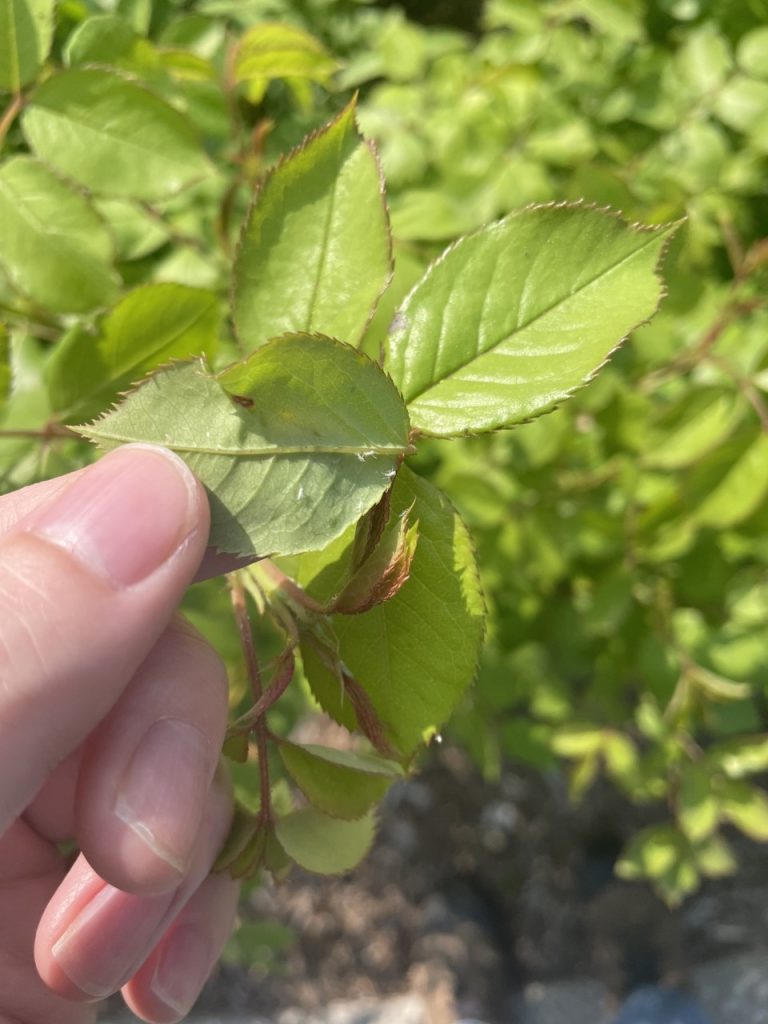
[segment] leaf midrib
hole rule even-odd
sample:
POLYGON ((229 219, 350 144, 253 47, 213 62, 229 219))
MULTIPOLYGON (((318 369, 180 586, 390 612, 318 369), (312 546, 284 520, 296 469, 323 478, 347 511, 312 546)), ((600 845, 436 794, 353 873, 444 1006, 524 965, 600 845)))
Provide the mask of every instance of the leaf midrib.
MULTIPOLYGON (((337 454, 355 457, 372 452, 372 457, 389 455, 398 456, 408 452, 408 445, 378 446, 374 444, 360 445, 332 445, 260 446, 224 447, 185 445, 173 442, 163 442, 167 447, 176 452, 247 458, 254 458, 258 457, 271 458, 278 456, 295 455, 337 454)), ((133 443, 136 437, 79 427, 78 432, 97 441, 113 441, 121 443, 133 443)))
POLYGON ((21 88, 21 74, 18 47, 17 29, 13 6, 13 0, 6 0, 7 21, 10 50, 11 67, 10 80, 13 93, 18 93, 21 88))
POLYGON ((453 377, 472 363, 493 351, 547 315, 559 306, 564 304, 592 286, 602 278, 614 273, 627 262, 642 253, 653 241, 658 241, 660 232, 654 231, 649 233, 649 240, 637 248, 613 265, 597 274, 564 297, 560 298, 543 309, 524 323, 520 324, 513 332, 501 338, 482 352, 478 352, 445 375, 437 380, 431 380, 416 393, 410 396, 407 401, 408 406, 415 402, 428 392, 453 377))
MULTIPOLYGON (((304 330, 309 333, 316 312, 316 308, 321 283, 324 273, 328 255, 330 230, 332 225, 338 188, 340 172, 334 176, 331 193, 327 206, 328 206, 321 245, 320 257, 317 261, 315 278, 310 298, 306 324, 304 330)), ((346 131, 341 134, 336 154, 334 154, 335 162, 337 167, 347 135, 346 131)))

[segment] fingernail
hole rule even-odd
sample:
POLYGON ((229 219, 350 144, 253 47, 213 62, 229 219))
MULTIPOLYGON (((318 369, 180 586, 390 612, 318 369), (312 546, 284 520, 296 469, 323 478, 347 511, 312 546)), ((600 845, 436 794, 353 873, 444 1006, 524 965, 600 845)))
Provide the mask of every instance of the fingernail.
POLYGON ((161 955, 152 978, 151 987, 152 994, 169 1009, 181 1017, 191 1010, 213 966, 213 958, 210 940, 199 928, 189 923, 176 928, 161 955))
POLYGON ((143 580, 159 567, 178 549, 194 528, 198 510, 198 491, 193 475, 179 457, 165 449, 142 445, 129 445, 116 450, 88 469, 49 506, 33 515, 24 528, 67 550, 90 571, 105 579, 115 588, 129 587, 143 580))
POLYGON ((165 924, 169 908, 175 897, 175 893, 157 897, 140 897, 106 886, 81 912, 53 946, 51 952, 60 969, 80 992, 94 1000, 104 999, 121 988, 145 960, 165 924))
POLYGON ((194 844, 200 828, 208 791, 218 760, 202 731, 190 723, 174 719, 161 719, 152 725, 136 749, 119 786, 115 804, 115 814, 139 836, 154 854, 170 865, 181 875, 185 874, 194 844))

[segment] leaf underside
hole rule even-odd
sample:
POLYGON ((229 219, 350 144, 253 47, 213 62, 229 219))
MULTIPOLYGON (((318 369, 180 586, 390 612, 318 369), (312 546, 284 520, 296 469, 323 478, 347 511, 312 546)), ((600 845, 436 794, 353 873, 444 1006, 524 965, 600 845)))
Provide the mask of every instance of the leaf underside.
POLYGON ((215 378, 199 363, 178 364, 154 374, 118 406, 95 423, 77 430, 106 450, 135 441, 163 444, 180 454, 208 490, 212 516, 211 543, 221 551, 243 555, 297 552, 325 546, 373 505, 388 486, 408 445, 408 416, 396 389, 376 364, 347 345, 317 336, 291 335, 271 342, 215 378))
POLYGON ((383 798, 390 785, 404 774, 398 764, 377 757, 313 745, 302 746, 282 741, 278 749, 287 771, 311 803, 326 814, 345 819, 359 818, 383 798))
POLYGON ((376 821, 372 813, 353 821, 339 820, 326 815, 313 807, 307 807, 279 819, 275 825, 275 832, 278 842, 288 856, 303 868, 321 874, 340 874, 354 868, 367 854, 375 836, 376 821))

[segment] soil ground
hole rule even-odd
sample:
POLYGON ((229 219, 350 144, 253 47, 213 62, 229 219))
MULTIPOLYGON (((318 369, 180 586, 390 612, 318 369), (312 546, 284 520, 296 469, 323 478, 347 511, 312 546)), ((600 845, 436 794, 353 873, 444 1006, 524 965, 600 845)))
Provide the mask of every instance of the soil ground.
MULTIPOLYGON (((697 989, 730 962, 733 991, 748 984, 766 989, 765 971, 748 983, 745 972, 755 974, 768 933, 768 872, 763 851, 743 841, 736 844, 741 868, 735 877, 707 885, 678 911, 670 911, 644 886, 616 881, 612 874, 613 861, 627 835, 644 821, 611 790, 598 786, 578 808, 569 803, 563 779, 509 766, 498 783, 486 783, 461 750, 438 749, 417 779, 395 787, 383 806, 378 840, 366 863, 348 878, 322 879, 296 872, 282 886, 267 885, 252 893, 248 913, 254 920, 278 922, 295 933, 294 943, 266 969, 264 956, 252 969, 225 965, 203 994, 199 1012, 248 1020, 293 1020, 329 1020, 327 1008, 341 1001, 367 999, 374 1008, 390 997, 409 995, 426 1008, 428 1024, 452 1024, 463 1017, 491 1024, 578 1024, 580 999, 587 1024, 609 1019, 623 992, 650 980, 693 981, 697 989)), ((722 1021, 760 1024, 768 1018, 729 1013, 722 1021)))

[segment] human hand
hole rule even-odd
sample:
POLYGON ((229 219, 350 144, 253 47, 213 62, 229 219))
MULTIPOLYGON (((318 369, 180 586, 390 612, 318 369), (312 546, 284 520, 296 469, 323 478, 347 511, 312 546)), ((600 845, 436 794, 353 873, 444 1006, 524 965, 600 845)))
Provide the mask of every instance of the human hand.
POLYGON ((179 1021, 192 1006, 231 929, 237 901, 237 884, 209 871, 230 825, 231 798, 217 770, 227 717, 226 675, 217 655, 174 611, 205 556, 210 514, 203 489, 179 459, 161 449, 127 445, 86 469, 0 498, 0 1021, 16 1024, 92 1024, 100 1000, 119 989, 135 1014, 157 1024, 179 1021), (74 837, 82 852, 69 871, 55 844, 74 837))

